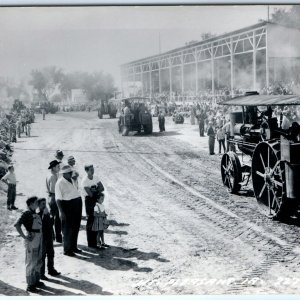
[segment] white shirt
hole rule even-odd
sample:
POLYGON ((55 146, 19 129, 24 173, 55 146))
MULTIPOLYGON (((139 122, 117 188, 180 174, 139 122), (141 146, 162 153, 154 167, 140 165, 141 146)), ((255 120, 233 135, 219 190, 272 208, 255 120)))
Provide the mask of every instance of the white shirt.
MULTIPOLYGON (((72 171, 72 177, 73 177, 77 175, 79 176, 79 175, 75 168, 74 167, 69 165, 72 171)), ((76 180, 75 180, 72 178, 72 181, 75 187, 78 189, 78 176, 76 180)))
POLYGON ((67 201, 80 197, 80 195, 76 187, 62 176, 62 177, 59 178, 55 186, 55 196, 57 200, 63 200, 67 201))
POLYGON ((16 178, 15 174, 9 171, 2 177, 2 180, 7 180, 8 184, 12 184, 16 185, 16 178))
POLYGON ((87 191, 86 193, 85 187, 89 187, 89 188, 94 185, 98 185, 96 184, 100 181, 97 176, 93 176, 93 178, 94 179, 90 180, 87 175, 85 176, 84 176, 81 183, 82 191, 82 197, 88 196, 87 191))
POLYGON ((291 123, 287 117, 285 116, 283 116, 282 121, 282 129, 286 130, 290 128, 291 124, 291 123))

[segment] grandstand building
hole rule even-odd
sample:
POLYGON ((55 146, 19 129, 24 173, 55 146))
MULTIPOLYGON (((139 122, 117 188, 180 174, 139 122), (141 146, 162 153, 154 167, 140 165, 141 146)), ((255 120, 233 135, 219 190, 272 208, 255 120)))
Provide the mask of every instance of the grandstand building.
POLYGON ((189 93, 199 95, 204 91, 209 90, 212 95, 217 95, 219 91, 227 89, 232 96, 236 94, 236 89, 251 90, 259 90, 270 85, 279 80, 283 81, 300 79, 300 30, 283 26, 269 22, 263 22, 247 27, 209 39, 191 44, 160 54, 140 59, 121 65, 121 73, 122 83, 135 82, 141 82, 141 95, 150 97, 156 94, 165 94, 169 95, 189 93))

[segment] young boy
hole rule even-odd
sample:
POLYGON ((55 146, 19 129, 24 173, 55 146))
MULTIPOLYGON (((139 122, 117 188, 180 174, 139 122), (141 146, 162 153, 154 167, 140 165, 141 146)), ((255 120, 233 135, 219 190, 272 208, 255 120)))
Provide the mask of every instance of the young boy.
POLYGON ((19 209, 13 204, 15 204, 16 194, 16 177, 14 171, 14 167, 11 165, 9 165, 8 168, 8 172, 0 179, 8 185, 7 198, 7 209, 10 210, 15 210, 19 209))
POLYGON ((28 210, 24 212, 16 223, 15 226, 18 232, 25 241, 26 259, 25 257, 26 271, 27 291, 32 292, 37 292, 36 287, 40 287, 45 285, 40 281, 40 274, 42 263, 42 221, 40 217, 36 212, 37 207, 38 203, 37 201, 37 197, 29 197, 26 202, 28 210), (22 229, 22 225, 26 228, 27 234, 25 235, 22 229))
POLYGON ((39 215, 42 220, 42 231, 43 235, 42 248, 42 256, 41 279, 44 280, 48 280, 48 279, 45 275, 45 265, 46 255, 47 257, 47 262, 48 274, 52 276, 57 276, 61 274, 54 268, 54 258, 53 235, 53 230, 52 221, 49 213, 46 207, 46 199, 44 198, 40 198, 42 199, 38 199, 38 201, 39 215))

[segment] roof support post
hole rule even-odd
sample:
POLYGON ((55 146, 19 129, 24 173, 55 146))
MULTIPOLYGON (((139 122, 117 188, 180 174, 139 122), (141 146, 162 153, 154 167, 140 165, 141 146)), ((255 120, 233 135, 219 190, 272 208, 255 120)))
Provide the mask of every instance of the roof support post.
POLYGON ((170 99, 172 99, 172 61, 170 57, 169 59, 169 89, 170 99))
POLYGON ((149 82, 150 96, 150 100, 152 100, 152 66, 150 62, 149 65, 149 82))
POLYGON ((265 30, 266 44, 266 49, 265 53, 266 57, 266 85, 268 89, 269 86, 269 60, 268 45, 268 25, 265 30))
POLYGON ((231 97, 235 96, 234 95, 234 50, 233 43, 233 39, 231 36, 230 41, 230 62, 231 78, 230 76, 231 82, 231 97))
POLYGON ((215 68, 214 55, 213 42, 211 45, 211 74, 212 86, 211 84, 212 88, 212 93, 214 99, 215 96, 215 68))
POLYGON ((121 94, 122 99, 124 96, 124 89, 123 85, 124 81, 123 83, 125 75, 125 73, 127 68, 127 66, 125 70, 125 67, 124 67, 122 68, 121 69, 121 91, 122 95, 121 94))
POLYGON ((141 67, 141 82, 142 88, 141 86, 142 90, 142 97, 144 97, 144 78, 143 74, 144 76, 143 67, 141 67))
POLYGON ((183 97, 184 89, 184 60, 183 53, 182 51, 181 58, 181 91, 183 97))
POLYGON ((198 62, 197 51, 195 51, 195 92, 197 96, 198 93, 198 62))
POLYGON ((256 40, 255 29, 253 32, 253 90, 256 91, 257 87, 256 88, 257 82, 257 73, 256 56, 256 40))
POLYGON ((161 62, 160 61, 158 62, 159 66, 159 71, 158 69, 159 73, 158 71, 159 75, 159 92, 161 95, 161 90, 162 92, 161 87, 161 62))

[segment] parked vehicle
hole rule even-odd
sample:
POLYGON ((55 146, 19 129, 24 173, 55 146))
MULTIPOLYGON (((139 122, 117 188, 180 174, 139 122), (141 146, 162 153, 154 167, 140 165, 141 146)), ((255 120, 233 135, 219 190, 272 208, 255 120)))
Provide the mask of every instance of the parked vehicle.
POLYGON ((152 116, 147 106, 147 102, 149 101, 149 98, 141 97, 132 97, 128 98, 122 99, 123 105, 128 107, 129 113, 126 114, 122 113, 119 118, 118 125, 119 131, 123 136, 127 136, 131 131, 135 131, 139 133, 142 131, 146 134, 151 134, 153 130, 152 116))
POLYGON ((100 101, 100 105, 98 111, 98 116, 101 120, 102 119, 104 115, 109 115, 110 118, 116 118, 117 111, 117 107, 115 102, 114 99, 113 99, 106 101, 107 100, 102 100, 100 101))

